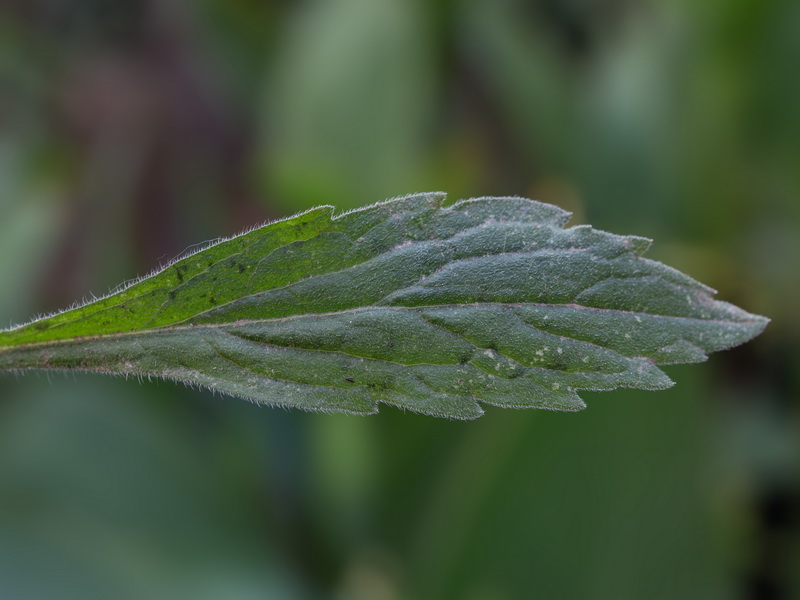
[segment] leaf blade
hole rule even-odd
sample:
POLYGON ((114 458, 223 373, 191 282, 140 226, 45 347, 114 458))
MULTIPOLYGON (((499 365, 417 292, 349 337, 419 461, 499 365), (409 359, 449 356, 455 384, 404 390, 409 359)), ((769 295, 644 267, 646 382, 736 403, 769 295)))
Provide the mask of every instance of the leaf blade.
POLYGON ((656 365, 705 360, 706 353, 740 344, 761 332, 768 320, 711 298, 714 291, 670 267, 641 257, 651 241, 637 236, 619 236, 584 226, 564 228, 570 214, 551 205, 520 198, 476 198, 445 205, 443 193, 410 195, 335 216, 332 207, 321 207, 211 245, 98 301, 0 333, 0 369, 56 368, 154 376, 200 385, 257 402, 370 415, 382 403, 433 415, 465 419, 482 415, 481 404, 571 410, 584 408, 577 391, 631 387, 661 390, 672 383, 656 365))

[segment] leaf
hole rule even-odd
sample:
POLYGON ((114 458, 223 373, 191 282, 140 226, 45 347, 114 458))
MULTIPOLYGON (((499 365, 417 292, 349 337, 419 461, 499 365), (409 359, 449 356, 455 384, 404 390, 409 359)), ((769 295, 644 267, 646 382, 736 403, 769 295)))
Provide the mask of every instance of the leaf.
POLYGON ((477 198, 446 205, 444 193, 409 195, 336 216, 331 206, 322 206, 211 245, 101 299, 0 333, 0 370, 69 369, 164 378, 208 388, 261 403, 313 410, 371 414, 383 403, 433 415, 469 420, 482 414, 480 403, 506 407, 577 410, 585 407, 575 390, 609 390, 619 387, 661 390, 673 383, 656 365, 703 361, 707 353, 738 345, 761 333, 769 320, 712 298, 714 291, 666 265, 640 257, 651 241, 637 236, 618 236, 581 225, 563 229, 570 214, 552 205, 520 198, 477 198))

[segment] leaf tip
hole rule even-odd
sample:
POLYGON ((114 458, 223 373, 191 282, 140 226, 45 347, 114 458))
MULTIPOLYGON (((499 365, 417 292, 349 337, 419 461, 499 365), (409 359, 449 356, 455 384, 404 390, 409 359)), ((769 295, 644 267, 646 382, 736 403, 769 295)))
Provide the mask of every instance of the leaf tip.
POLYGON ((639 256, 641 256, 651 247, 653 240, 645 237, 633 235, 625 236, 626 242, 634 253, 639 256))
POLYGON ((771 319, 765 316, 753 314, 750 314, 750 320, 748 321, 744 332, 747 337, 740 343, 744 343, 753 339, 763 333, 764 331, 771 321, 771 319))

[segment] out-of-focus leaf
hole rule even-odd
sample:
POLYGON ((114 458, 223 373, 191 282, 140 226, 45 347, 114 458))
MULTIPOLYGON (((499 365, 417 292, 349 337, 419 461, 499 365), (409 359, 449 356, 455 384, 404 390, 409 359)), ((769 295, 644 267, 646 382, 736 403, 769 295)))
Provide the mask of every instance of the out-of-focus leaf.
POLYGON ((428 8, 402 0, 336 0, 297 5, 276 40, 279 46, 266 83, 263 119, 265 125, 259 175, 272 201, 292 212, 324 202, 351 209, 359 205, 358 198, 389 197, 409 186, 424 189, 421 179, 430 168, 431 131, 438 126, 436 107, 436 61, 429 60, 435 44, 424 16, 428 8))
POLYGON ((35 182, 28 176, 30 168, 23 152, 0 140, 0 256, 15 258, 0 261, 0 290, 15 292, 0 294, 0 314, 8 325, 8 318, 22 318, 29 313, 36 283, 36 274, 43 270, 45 261, 51 256, 58 237, 56 233, 60 212, 55 203, 47 176, 39 176, 35 182))
POLYGON ((161 377, 204 386, 259 402, 315 410, 370 414, 380 402, 427 414, 470 420, 483 414, 479 402, 500 406, 576 410, 584 407, 575 390, 608 390, 620 387, 663 390, 673 382, 655 365, 705 360, 706 353, 739 344, 760 333, 768 320, 711 298, 714 291, 664 264, 641 258, 650 241, 636 236, 619 236, 582 226, 563 228, 570 214, 554 206, 520 198, 478 198, 444 205, 444 193, 407 196, 335 216, 333 207, 323 206, 212 245, 103 299, 0 333, 0 369, 74 369, 161 377))

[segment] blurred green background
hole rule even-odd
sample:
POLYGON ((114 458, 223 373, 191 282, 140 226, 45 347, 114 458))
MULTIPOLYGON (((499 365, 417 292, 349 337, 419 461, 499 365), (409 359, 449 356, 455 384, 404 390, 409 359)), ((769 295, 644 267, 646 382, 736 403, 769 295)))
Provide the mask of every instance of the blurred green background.
POLYGON ((0 9, 0 316, 3 327, 55 309, 148 271, 196 243, 325 202, 345 209, 416 191, 444 190, 454 197, 513 194, 534 197, 575 211, 574 222, 657 239, 650 254, 720 290, 720 297, 774 320, 761 338, 706 363, 667 369, 678 385, 666 392, 585 393, 590 408, 578 415, 489 409, 485 418, 467 423, 435 420, 386 407, 375 417, 329 416, 266 408, 165 383, 55 374, 0 377, 0 598, 177 599, 333 598, 337 599, 688 598, 800 598, 800 277, 800 4, 795 0, 434 0, 198 0, 1 0, 0 9))

